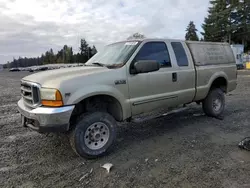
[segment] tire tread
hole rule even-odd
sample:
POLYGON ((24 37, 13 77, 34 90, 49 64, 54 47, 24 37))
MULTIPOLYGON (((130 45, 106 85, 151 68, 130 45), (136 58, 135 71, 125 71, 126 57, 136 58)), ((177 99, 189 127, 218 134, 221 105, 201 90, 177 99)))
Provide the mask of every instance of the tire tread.
POLYGON ((222 89, 218 88, 215 88, 210 90, 207 96, 204 100, 202 104, 203 110, 206 115, 213 117, 217 117, 221 115, 223 113, 225 105, 225 101, 224 92, 223 93, 222 89), (220 95, 222 98, 222 106, 223 104, 222 110, 218 113, 214 112, 212 104, 214 97, 216 97, 216 95, 220 95))
POLYGON ((92 112, 94 113, 89 113, 81 115, 78 119, 76 125, 74 129, 73 128, 69 134, 69 141, 71 146, 73 150, 78 156, 83 157, 89 159, 94 159, 105 155, 109 153, 112 149, 115 142, 116 136, 116 130, 117 124, 114 118, 109 114, 105 112, 92 112), (87 153, 82 150, 80 152, 80 146, 77 146, 76 139, 75 134, 76 136, 76 131, 77 131, 79 127, 83 127, 90 124, 90 122, 94 119, 105 119, 111 122, 114 134, 113 136, 112 134, 112 140, 110 146, 106 149, 104 153, 101 153, 97 155, 91 155, 87 153))

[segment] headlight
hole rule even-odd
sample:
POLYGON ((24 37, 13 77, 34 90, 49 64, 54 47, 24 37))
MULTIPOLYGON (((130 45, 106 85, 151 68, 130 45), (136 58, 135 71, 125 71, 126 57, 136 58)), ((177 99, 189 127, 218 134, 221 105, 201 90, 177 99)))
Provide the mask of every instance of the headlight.
POLYGON ((41 98, 41 102, 43 106, 56 107, 63 106, 63 103, 62 96, 59 90, 55 89, 47 88, 41 88, 40 93, 41 98))

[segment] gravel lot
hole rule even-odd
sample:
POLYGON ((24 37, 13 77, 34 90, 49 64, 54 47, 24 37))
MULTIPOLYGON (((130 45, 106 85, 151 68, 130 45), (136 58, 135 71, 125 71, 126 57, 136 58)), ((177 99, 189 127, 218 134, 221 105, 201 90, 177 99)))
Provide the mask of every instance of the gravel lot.
POLYGON ((67 137, 60 135, 42 135, 25 128, 21 127, 20 116, 17 110, 16 104, 20 97, 20 79, 30 73, 22 72, 0 72, 0 187, 101 187, 186 187, 208 187, 217 188, 250 187, 250 152, 241 150, 237 146, 240 140, 250 135, 250 118, 249 114, 250 102, 250 71, 240 71, 238 77, 238 89, 226 96, 227 105, 224 115, 224 121, 204 116, 199 105, 191 105, 189 109, 176 114, 139 123, 130 123, 122 125, 119 130, 118 140, 114 151, 106 157, 96 160, 85 160, 75 155, 67 142, 67 137), (100 166, 110 161, 114 166, 109 174, 100 166), (80 181, 78 180, 92 170, 94 171, 80 181))

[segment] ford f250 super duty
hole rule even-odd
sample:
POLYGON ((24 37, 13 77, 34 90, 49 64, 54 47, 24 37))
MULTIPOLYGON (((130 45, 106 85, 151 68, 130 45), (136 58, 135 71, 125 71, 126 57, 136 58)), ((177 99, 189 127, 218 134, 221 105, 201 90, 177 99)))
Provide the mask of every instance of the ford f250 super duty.
POLYGON ((94 158, 104 155, 111 149, 116 137, 117 122, 129 120, 136 115, 152 111, 163 107, 170 108, 194 102, 202 103, 204 113, 214 118, 222 115, 225 105, 225 99, 224 94, 235 89, 237 84, 237 75, 235 58, 229 44, 225 43, 197 42, 165 39, 143 39, 118 42, 108 45, 100 52, 95 55, 82 67, 60 69, 47 71, 29 75, 21 80, 21 98, 18 102, 18 108, 21 114, 23 125, 41 133, 48 132, 67 132, 72 148, 78 155, 88 158, 94 158))

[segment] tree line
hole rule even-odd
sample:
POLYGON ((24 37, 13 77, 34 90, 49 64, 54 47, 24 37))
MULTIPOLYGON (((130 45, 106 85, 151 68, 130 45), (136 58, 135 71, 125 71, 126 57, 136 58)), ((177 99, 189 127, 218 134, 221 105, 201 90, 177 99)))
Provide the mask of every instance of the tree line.
POLYGON ((193 21, 190 21, 186 30, 186 37, 185 35, 186 40, 196 40, 194 41, 201 40, 215 42, 227 42, 231 44, 243 44, 245 48, 245 52, 250 50, 250 0, 210 0, 210 5, 211 5, 208 9, 208 16, 204 18, 204 22, 202 25, 203 32, 201 32, 203 38, 199 39, 197 34, 197 30, 193 21))
POLYGON ((97 53, 97 49, 94 45, 91 47, 84 38, 80 40, 80 45, 79 52, 75 54, 74 53, 72 47, 65 45, 64 44, 63 48, 56 53, 54 53, 53 49, 51 49, 40 56, 39 57, 31 58, 24 57, 24 58, 20 57, 17 59, 14 58, 12 62, 7 62, 4 66, 4 68, 25 67, 33 66, 37 65, 56 64, 80 63, 84 63, 88 61, 91 57, 97 53))

